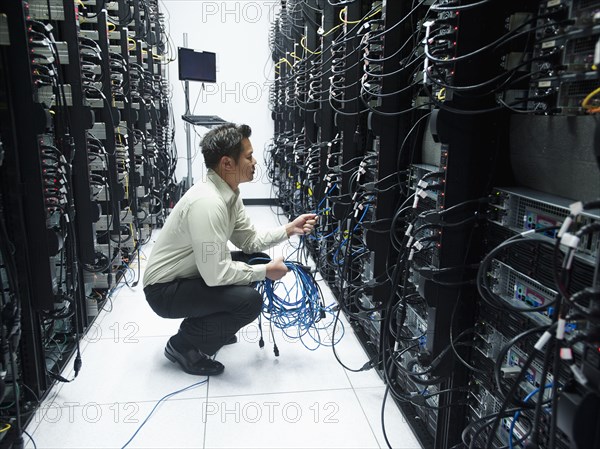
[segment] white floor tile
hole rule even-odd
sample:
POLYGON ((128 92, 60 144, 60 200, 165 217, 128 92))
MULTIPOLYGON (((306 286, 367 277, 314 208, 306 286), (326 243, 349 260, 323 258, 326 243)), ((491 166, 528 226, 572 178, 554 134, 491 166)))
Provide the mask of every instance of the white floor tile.
POLYGON ((210 379, 209 396, 223 396, 334 389, 351 387, 342 367, 332 357, 330 348, 322 347, 315 351, 308 351, 298 340, 290 341, 283 338, 278 339, 276 334, 277 343, 280 353, 279 357, 275 357, 272 346, 267 344, 261 349, 255 344, 241 341, 237 344, 225 347, 217 354, 217 359, 226 366, 223 374, 210 379))
POLYGON ((206 406, 206 448, 378 448, 379 446, 352 389, 335 391, 230 397, 230 398, 208 398, 206 406))
MULTIPOLYGON (((32 436, 38 448, 43 449, 121 448, 133 435, 156 404, 155 402, 118 402, 102 405, 92 402, 74 403, 62 408, 50 408, 32 436)), ((160 404, 148 423, 141 430, 127 448, 202 448, 204 439, 204 426, 202 415, 204 399, 189 399, 179 400, 173 399, 160 404)), ((28 448, 33 447, 29 442, 28 448)))
MULTIPOLYGON (((421 449, 421 446, 416 439, 406 420, 393 401, 388 394, 385 410, 385 426, 388 439, 393 448, 398 449, 421 449)), ((387 447, 383 434, 381 422, 381 410, 385 387, 382 386, 374 388, 356 389, 355 391, 367 418, 374 431, 380 446, 383 448, 387 447)))
MULTIPOLYGON (((64 385, 55 399, 62 404, 72 401, 82 401, 106 404, 117 402, 133 402, 158 400, 166 394, 204 379, 203 377, 189 375, 180 370, 177 366, 166 359, 163 353, 167 337, 140 337, 123 332, 118 340, 104 339, 89 342, 82 355, 83 367, 76 381, 64 385)), ((178 398, 198 398, 207 395, 204 387, 181 394, 178 398)))

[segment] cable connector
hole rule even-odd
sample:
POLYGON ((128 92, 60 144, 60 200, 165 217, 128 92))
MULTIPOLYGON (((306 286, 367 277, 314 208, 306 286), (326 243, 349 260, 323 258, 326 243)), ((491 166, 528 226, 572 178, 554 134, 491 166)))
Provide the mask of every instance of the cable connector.
POLYGON ((274 344, 273 350, 274 352, 274 354, 277 358, 279 355, 279 350, 276 344, 274 344))
POLYGON ((74 364, 74 377, 77 377, 82 367, 82 360, 80 354, 78 354, 75 359, 74 364))
POLYGON ((361 367, 360 371, 367 371, 373 368, 374 365, 373 364, 371 360, 369 360, 361 367))
POLYGON ((515 365, 513 366, 502 366, 501 371, 503 378, 508 379, 512 379, 519 375, 522 370, 521 366, 515 365))

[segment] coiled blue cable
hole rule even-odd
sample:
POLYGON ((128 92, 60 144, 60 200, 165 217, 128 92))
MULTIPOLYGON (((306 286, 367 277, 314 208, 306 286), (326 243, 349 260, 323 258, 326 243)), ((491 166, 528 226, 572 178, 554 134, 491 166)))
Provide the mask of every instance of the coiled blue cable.
POLYGON ((256 288, 263 295, 263 302, 262 317, 269 321, 270 325, 282 330, 285 336, 291 339, 299 339, 308 350, 314 351, 322 345, 327 346, 338 343, 344 335, 344 328, 341 322, 342 332, 336 336, 335 342, 331 341, 329 329, 335 321, 334 304, 326 306, 323 301, 320 289, 309 269, 297 262, 285 261, 286 266, 295 279, 291 286, 282 281, 273 281, 268 278, 256 284, 256 288))

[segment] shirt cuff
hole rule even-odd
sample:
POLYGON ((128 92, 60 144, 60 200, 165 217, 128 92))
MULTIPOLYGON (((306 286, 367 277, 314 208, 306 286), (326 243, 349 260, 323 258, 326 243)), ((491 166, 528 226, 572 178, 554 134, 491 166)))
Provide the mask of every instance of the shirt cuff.
POLYGON ((252 271, 253 271, 252 276, 252 282, 260 281, 265 280, 266 276, 266 264, 259 264, 255 265, 251 265, 252 271))
POLYGON ((276 236, 278 236, 278 242, 281 242, 286 240, 290 238, 289 237, 287 234, 286 225, 282 225, 279 229, 279 232, 276 231, 276 236))

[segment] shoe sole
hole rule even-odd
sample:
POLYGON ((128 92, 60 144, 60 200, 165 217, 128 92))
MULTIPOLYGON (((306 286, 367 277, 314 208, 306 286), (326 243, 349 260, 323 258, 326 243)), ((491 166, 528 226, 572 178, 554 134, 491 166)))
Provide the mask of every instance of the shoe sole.
POLYGON ((173 354, 169 353, 165 347, 164 354, 167 359, 173 363, 178 365, 182 370, 188 374, 193 375, 208 376, 212 376, 220 374, 224 371, 224 366, 217 370, 213 370, 209 372, 201 373, 193 372, 185 368, 173 354))

